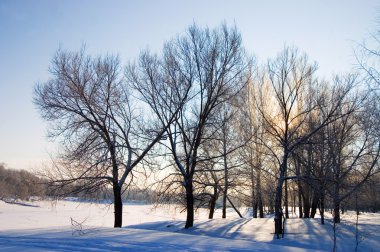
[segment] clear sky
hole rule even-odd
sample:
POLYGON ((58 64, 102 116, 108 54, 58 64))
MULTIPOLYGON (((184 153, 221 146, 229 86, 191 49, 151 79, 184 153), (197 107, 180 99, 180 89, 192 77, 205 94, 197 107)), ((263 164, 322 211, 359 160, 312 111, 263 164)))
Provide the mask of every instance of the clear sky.
POLYGON ((160 50, 164 41, 184 32, 187 27, 193 23, 203 26, 214 27, 224 22, 237 26, 241 33, 248 53, 255 54, 262 63, 269 57, 274 57, 285 45, 295 45, 308 54, 311 59, 318 62, 320 75, 328 78, 334 73, 349 72, 355 63, 352 47, 355 41, 359 42, 368 37, 369 33, 379 29, 380 2, 375 0, 316 0, 312 1, 300 0, 265 0, 260 1, 252 0, 150 0, 120 1, 108 0, 23 0, 0 0, 0 161, 12 168, 27 169, 38 168, 57 147, 46 139, 46 123, 42 121, 32 102, 33 90, 36 82, 48 80, 48 67, 52 57, 58 48, 77 50, 85 43, 88 53, 95 55, 107 53, 119 53, 123 62, 135 59, 142 49, 160 50))

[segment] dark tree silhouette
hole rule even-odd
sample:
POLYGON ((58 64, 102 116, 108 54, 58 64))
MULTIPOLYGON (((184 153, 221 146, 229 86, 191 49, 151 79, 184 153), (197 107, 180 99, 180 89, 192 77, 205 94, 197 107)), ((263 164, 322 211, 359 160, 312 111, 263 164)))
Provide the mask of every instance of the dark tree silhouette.
POLYGON ((167 124, 167 115, 179 107, 178 99, 187 95, 187 97, 171 127, 167 128, 166 132, 168 139, 168 147, 172 155, 176 167, 183 179, 182 184, 186 193, 187 218, 185 228, 193 227, 194 211, 193 178, 197 168, 199 148, 203 140, 207 138, 205 130, 215 109, 221 104, 237 93, 249 78, 250 72, 250 61, 246 56, 242 46, 241 37, 236 28, 229 28, 225 25, 214 30, 202 29, 193 24, 187 31, 186 35, 178 37, 165 44, 161 58, 145 53, 140 56, 139 66, 130 66, 128 75, 134 77, 130 80, 137 85, 141 95, 159 119, 158 123, 163 125, 167 124))
POLYGON ((122 194, 127 178, 156 142, 160 140, 165 131, 165 127, 170 124, 171 118, 159 128, 153 136, 147 132, 143 126, 143 118, 135 108, 130 91, 121 74, 121 68, 118 57, 110 56, 92 58, 86 55, 84 51, 76 52, 68 52, 59 50, 54 57, 50 66, 51 80, 36 85, 34 97, 34 101, 43 118, 50 123, 49 128, 49 137, 60 140, 62 152, 47 175, 51 181, 51 185, 59 187, 71 185, 74 191, 95 191, 105 187, 112 187, 114 199, 115 227, 122 227, 122 194))

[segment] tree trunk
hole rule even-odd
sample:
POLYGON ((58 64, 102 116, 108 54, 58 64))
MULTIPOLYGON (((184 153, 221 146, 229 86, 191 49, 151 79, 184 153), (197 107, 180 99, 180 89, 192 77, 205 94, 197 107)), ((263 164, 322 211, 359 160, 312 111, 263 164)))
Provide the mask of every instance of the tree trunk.
POLYGON ((227 200, 227 190, 226 187, 223 191, 223 199, 222 214, 222 218, 226 218, 226 214, 227 200))
POLYGON ((309 185, 306 185, 302 188, 304 189, 303 198, 303 202, 304 218, 310 218, 310 190, 309 185))
POLYGON ((253 218, 257 218, 258 216, 258 204, 256 200, 253 202, 253 207, 252 205, 253 209, 253 218))
POLYGON ((278 180, 278 184, 276 189, 275 202, 275 234, 277 235, 277 239, 281 238, 280 237, 279 235, 283 233, 283 221, 282 223, 283 218, 283 214, 281 206, 282 195, 282 191, 283 183, 286 178, 285 177, 287 173, 287 169, 288 151, 286 146, 285 144, 284 153, 284 154, 282 162, 280 166, 280 175, 278 180))
POLYGON ((251 168, 251 184, 252 182, 251 190, 251 194, 252 210, 253 218, 257 218, 257 211, 258 207, 257 200, 257 196, 256 194, 258 193, 256 189, 254 188, 257 188, 257 181, 255 181, 254 170, 255 169, 251 168), (256 186, 255 184, 256 182, 256 186))
POLYGON ((298 202, 299 218, 303 218, 303 214, 302 199, 302 193, 301 189, 302 191, 301 183, 302 182, 298 181, 298 202))
POLYGON ((123 206, 121 196, 121 187, 119 187, 117 183, 114 183, 113 187, 114 199, 114 227, 117 228, 121 228, 122 226, 122 214, 123 206))
POLYGON ((314 218, 317 210, 319 198, 320 198, 317 192, 314 192, 313 199, 312 198, 311 212, 310 217, 313 218, 314 218))
MULTIPOLYGON (((340 184, 336 182, 335 187, 333 199, 334 209, 333 208, 334 223, 340 223, 340 188, 340 184)), ((339 171, 336 176, 336 178, 340 178, 339 177, 339 171)), ((339 181, 338 179, 336 180, 339 181)))
POLYGON ((226 212, 227 202, 228 184, 228 175, 227 158, 227 154, 225 139, 223 143, 224 153, 224 182, 223 199, 222 217, 222 218, 226 218, 226 212))
POLYGON ((257 217, 257 209, 259 212, 259 216, 260 218, 264 218, 263 204, 262 199, 261 180, 261 161, 258 156, 257 158, 259 159, 257 160, 258 166, 256 170, 256 174, 257 179, 256 184, 256 194, 255 196, 257 208, 256 209, 256 219, 257 217))
POLYGON ((186 187, 185 185, 186 193, 186 202, 187 216, 186 220, 185 229, 187 229, 191 227, 193 227, 194 217, 194 205, 193 186, 192 182, 189 178, 186 182, 186 187))
POLYGON ((296 214, 296 195, 294 191, 294 187, 293 189, 292 196, 292 215, 295 214, 296 214))
POLYGON ((282 218, 283 216, 281 206, 282 189, 282 185, 283 181, 281 176, 280 178, 276 189, 275 204, 275 234, 277 235, 277 239, 279 239, 279 235, 282 234, 282 218))
POLYGON ((289 206, 288 201, 288 182, 289 181, 285 180, 285 197, 284 201, 285 213, 285 218, 288 219, 289 217, 288 204, 289 206))
POLYGON ((259 211, 259 216, 260 218, 264 218, 264 212, 262 198, 260 193, 258 205, 259 211))
MULTIPOLYGON (((303 200, 304 206, 303 204, 304 210, 304 218, 310 218, 311 200, 312 189, 309 181, 307 180, 306 180, 303 187, 304 191, 303 189, 304 202, 303 200)), ((313 165, 313 153, 311 144, 307 145, 307 164, 305 168, 304 173, 307 178, 310 178, 313 165)))
POLYGON ((216 203, 218 196, 218 191, 216 186, 214 186, 214 191, 209 203, 209 219, 213 219, 216 203))
POLYGON ((235 206, 230 198, 227 196, 227 198, 232 207, 239 216, 241 218, 243 218, 242 214, 240 212, 235 206))
POLYGON ((273 214, 274 212, 274 202, 275 201, 271 200, 270 199, 268 209, 268 213, 273 214))
POLYGON ((281 207, 282 191, 283 182, 285 174, 284 169, 285 168, 281 167, 280 177, 278 181, 278 184, 276 189, 275 204, 275 219, 274 217, 275 223, 275 234, 277 235, 277 239, 279 239, 279 235, 282 234, 283 226, 282 228, 282 223, 283 215, 281 207))
POLYGON ((324 225, 324 220, 325 204, 325 200, 324 193, 321 194, 320 203, 320 210, 321 220, 321 224, 324 225))
MULTIPOLYGON (((298 194, 298 212, 299 212, 298 216, 299 218, 303 218, 302 198, 302 190, 301 181, 299 180, 297 180, 298 194)), ((300 165, 298 160, 296 160, 295 165, 296 171, 296 175, 299 176, 300 176, 300 165)))
POLYGON ((334 218, 334 223, 340 223, 340 203, 339 201, 335 201, 334 199, 334 208, 333 212, 334 218))

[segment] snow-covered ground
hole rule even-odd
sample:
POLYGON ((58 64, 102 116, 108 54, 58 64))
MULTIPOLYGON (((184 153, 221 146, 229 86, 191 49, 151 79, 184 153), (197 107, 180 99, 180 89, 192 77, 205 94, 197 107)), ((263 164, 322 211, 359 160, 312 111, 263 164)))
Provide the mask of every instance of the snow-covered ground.
MULTIPOLYGON (((185 217, 185 213, 180 213, 180 209, 174 206, 168 207, 140 204, 128 202, 124 205, 123 222, 123 229, 113 229, 113 212, 112 205, 90 203, 65 200, 67 201, 36 201, 32 203, 18 204, 11 204, 0 201, 0 251, 314 251, 318 250, 331 251, 333 243, 332 226, 328 220, 325 225, 319 224, 319 219, 288 219, 286 223, 286 233, 285 238, 278 240, 273 237, 273 218, 256 219, 248 218, 241 219, 232 211, 228 211, 228 219, 221 219, 221 212, 217 211, 214 220, 207 220, 207 211, 202 210, 197 213, 194 227, 187 230, 183 229, 185 217)), ((358 251, 380 251, 380 214, 361 214, 359 219, 360 239, 358 251)), ((343 223, 338 225, 338 251, 355 251, 355 214, 343 214, 343 223)))

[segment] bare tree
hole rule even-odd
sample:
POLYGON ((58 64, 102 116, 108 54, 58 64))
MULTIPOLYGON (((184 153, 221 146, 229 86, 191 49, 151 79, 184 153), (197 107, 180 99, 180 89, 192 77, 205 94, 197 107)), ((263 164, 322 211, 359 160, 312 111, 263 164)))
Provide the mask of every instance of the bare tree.
POLYGON ((287 180, 293 178, 297 178, 297 176, 289 176, 289 159, 294 151, 301 146, 306 143, 308 139, 321 129, 341 116, 336 114, 337 109, 343 98, 352 90, 352 86, 348 85, 339 92, 333 91, 332 95, 334 99, 327 100, 321 94, 324 92, 320 82, 317 82, 313 75, 316 70, 316 65, 309 63, 306 55, 300 55, 297 49, 291 48, 285 48, 278 56, 277 58, 268 62, 267 70, 267 74, 259 84, 262 85, 261 90, 268 89, 272 95, 270 99, 265 99, 259 92, 257 95, 258 107, 266 128, 266 132, 271 138, 263 141, 278 162, 278 171, 275 201, 275 232, 278 238, 282 231, 282 221, 283 219, 281 207, 282 206, 283 186, 285 189, 284 201, 285 205, 285 214, 288 215, 288 191, 287 180), (305 131, 305 122, 309 115, 319 110, 322 116, 315 127, 310 131, 305 131), (261 105, 270 103, 272 106, 261 105))
MULTIPOLYGON (((248 141, 245 147, 244 157, 245 157, 248 167, 248 174, 250 179, 251 189, 251 199, 253 211, 253 217, 257 218, 259 211, 259 217, 264 218, 262 187, 262 174, 264 170, 265 160, 267 156, 265 144, 263 144, 266 138, 263 118, 260 112, 264 110, 264 107, 258 108, 259 102, 255 100, 257 98, 256 93, 261 93, 261 98, 268 97, 264 90, 259 90, 260 85, 247 85, 247 94, 245 116, 246 117, 241 120, 248 124, 243 127, 242 133, 248 141)), ((258 79, 262 78, 261 73, 257 76, 258 79)), ((266 106, 266 103, 261 103, 260 106, 266 106)))
POLYGON ((224 183, 219 183, 219 187, 222 193, 222 218, 226 218, 227 202, 228 200, 231 206, 233 207, 240 217, 242 217, 242 215, 234 205, 229 196, 229 190, 239 185, 238 179, 239 173, 237 168, 241 166, 242 161, 237 151, 246 144, 240 136, 238 129, 237 131, 238 123, 238 110, 236 106, 230 103, 224 103, 219 106, 215 112, 213 118, 213 125, 209 127, 213 132, 212 139, 208 140, 205 144, 212 143, 216 152, 213 158, 218 160, 216 168, 221 172, 215 174, 222 179, 224 183))
POLYGON ((201 29, 194 25, 187 30, 186 35, 178 37, 165 44, 161 59, 148 53, 142 54, 139 66, 131 66, 129 70, 134 78, 130 80, 137 86, 142 86, 146 88, 137 88, 144 99, 159 119, 158 123, 165 125, 167 121, 166 114, 179 106, 177 100, 186 95, 186 99, 171 127, 167 128, 166 132, 168 139, 167 146, 171 153, 177 170, 181 173, 183 179, 182 184, 186 192, 187 218, 185 228, 193 227, 194 213, 193 178, 197 168, 199 147, 207 138, 205 129, 209 123, 210 117, 218 105, 229 99, 242 87, 249 77, 250 63, 246 58, 241 42, 241 37, 236 28, 229 29, 226 25, 214 30, 201 29), (156 88, 158 84, 160 89, 156 88))
MULTIPOLYGON (((314 108, 312 104, 308 106, 300 106, 300 102, 302 102, 302 98, 308 90, 308 87, 314 83, 313 75, 316 69, 315 64, 309 64, 307 57, 304 55, 300 56, 296 49, 286 48, 275 60, 269 61, 267 70, 268 74, 264 76, 261 82, 261 89, 270 89, 272 96, 270 101, 266 100, 258 95, 256 99, 259 102, 258 107, 268 133, 274 139, 275 143, 270 142, 272 153, 279 163, 279 170, 278 181, 275 200, 275 232, 278 236, 282 231, 282 217, 281 204, 283 184, 286 180, 289 156, 300 140, 296 134, 302 126, 306 115, 311 112, 314 108), (271 107, 262 105, 269 102, 272 102, 271 107)), ((287 195, 285 195, 285 201, 287 201, 287 195)), ((287 212, 287 203, 285 209, 287 212)))
POLYGON ((380 66, 379 62, 380 56, 380 29, 371 35, 370 39, 358 45, 355 52, 356 59, 360 70, 364 73, 364 78, 371 89, 373 91, 379 95, 380 87, 380 66))
POLYGON ((226 218, 227 202, 233 207, 240 217, 243 217, 232 201, 228 191, 239 185, 237 177, 239 177, 239 172, 237 168, 242 164, 237 152, 244 145, 244 141, 241 141, 237 128, 237 108, 229 102, 220 105, 213 114, 208 126, 205 130, 208 138, 202 141, 198 154, 198 166, 195 176, 195 183, 214 188, 210 198, 210 215, 212 217, 217 197, 221 192, 222 196, 222 218, 226 218))
POLYGON ((222 170, 218 166, 218 160, 215 148, 216 146, 212 144, 206 145, 204 144, 200 146, 202 154, 203 161, 198 163, 197 173, 195 173, 194 182, 199 185, 200 192, 197 194, 202 195, 199 200, 200 200, 200 204, 204 204, 207 202, 209 210, 209 219, 213 219, 217 201, 219 197, 221 190, 221 185, 224 177, 218 175, 222 170))
POLYGON ((56 161, 50 171, 51 185, 60 187, 71 185, 74 191, 93 191, 111 187, 113 191, 115 220, 114 227, 122 227, 122 195, 127 177, 131 174, 133 169, 139 164, 154 144, 160 140, 165 131, 166 124, 160 127, 153 136, 149 135, 142 125, 143 118, 134 105, 130 91, 121 75, 121 68, 118 57, 110 56, 92 58, 86 55, 83 48, 80 52, 68 52, 59 50, 53 58, 50 68, 51 80, 36 85, 34 96, 34 101, 43 118, 50 123, 49 128, 49 137, 60 141, 61 147, 60 161, 56 161))
POLYGON ((348 98, 339 108, 339 113, 343 115, 342 117, 327 126, 327 142, 329 150, 329 162, 327 179, 331 186, 327 188, 333 200, 334 214, 334 223, 340 223, 340 207, 341 203, 367 181, 367 179, 378 171, 377 164, 379 156, 380 146, 379 138, 374 129, 375 124, 371 110, 368 106, 367 95, 361 96, 357 94, 348 98), (356 178, 354 183, 349 178, 355 173, 356 178))

